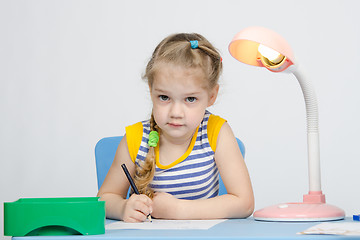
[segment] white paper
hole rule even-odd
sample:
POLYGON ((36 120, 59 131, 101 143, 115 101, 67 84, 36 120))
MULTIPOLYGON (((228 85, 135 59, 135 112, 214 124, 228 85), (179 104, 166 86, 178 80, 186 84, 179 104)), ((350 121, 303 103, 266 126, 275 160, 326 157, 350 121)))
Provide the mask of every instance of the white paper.
POLYGON ((105 228, 106 230, 119 229, 202 229, 206 230, 222 222, 226 221, 226 219, 212 220, 167 220, 153 219, 152 222, 147 221, 139 223, 127 223, 123 221, 117 221, 106 225, 105 228))
POLYGON ((328 223, 322 223, 312 227, 302 232, 297 233, 300 234, 322 234, 341 235, 347 235, 360 236, 360 222, 348 222, 336 223, 330 222, 328 223))

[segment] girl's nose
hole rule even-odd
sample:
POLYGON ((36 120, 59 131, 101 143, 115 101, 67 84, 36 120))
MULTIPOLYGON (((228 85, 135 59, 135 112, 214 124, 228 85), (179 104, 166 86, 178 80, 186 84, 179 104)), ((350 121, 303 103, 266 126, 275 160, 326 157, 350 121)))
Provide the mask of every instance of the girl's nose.
POLYGON ((184 112, 181 104, 176 102, 172 104, 170 111, 170 117, 175 118, 182 118, 184 116, 184 112))

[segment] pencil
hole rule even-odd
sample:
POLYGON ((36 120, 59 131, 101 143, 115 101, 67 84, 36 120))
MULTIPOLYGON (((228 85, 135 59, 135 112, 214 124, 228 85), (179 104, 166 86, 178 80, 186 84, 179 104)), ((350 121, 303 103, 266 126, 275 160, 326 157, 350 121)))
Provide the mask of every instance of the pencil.
MULTIPOLYGON (((134 193, 138 195, 140 194, 130 174, 128 171, 128 170, 125 164, 122 164, 121 166, 130 184, 132 189, 133 189, 134 193)), ((148 218, 151 223, 152 221, 152 219, 150 214, 148 214, 147 217, 148 218)))

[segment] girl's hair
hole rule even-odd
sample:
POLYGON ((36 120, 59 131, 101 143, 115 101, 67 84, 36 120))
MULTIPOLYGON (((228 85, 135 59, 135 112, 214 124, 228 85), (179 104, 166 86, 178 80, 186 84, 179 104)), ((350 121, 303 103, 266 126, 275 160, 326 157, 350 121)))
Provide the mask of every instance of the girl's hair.
MULTIPOLYGON (((172 64, 186 68, 195 69, 200 69, 203 71, 205 79, 208 81, 207 90, 213 89, 217 84, 222 71, 222 59, 219 53, 208 40, 201 35, 196 33, 181 33, 171 35, 162 40, 155 49, 150 60, 147 65, 145 73, 143 77, 148 83, 151 88, 157 71, 161 64, 172 64), (191 45, 190 41, 197 41, 197 45, 194 49, 191 45)), ((153 196, 153 191, 149 185, 153 178, 155 171, 155 154, 154 147, 149 147, 149 151, 144 162, 140 165, 136 164, 135 178, 135 182, 141 194, 145 194, 152 198, 153 196)), ((151 131, 156 131, 160 134, 160 128, 158 127, 152 113, 150 121, 150 125, 151 131)))

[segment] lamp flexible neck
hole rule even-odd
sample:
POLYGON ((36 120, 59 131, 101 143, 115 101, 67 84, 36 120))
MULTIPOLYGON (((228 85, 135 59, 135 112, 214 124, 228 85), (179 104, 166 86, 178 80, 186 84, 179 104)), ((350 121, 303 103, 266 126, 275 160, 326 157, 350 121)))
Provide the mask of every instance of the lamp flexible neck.
POLYGON ((311 83, 304 74, 303 70, 298 67, 290 69, 297 79, 301 87, 305 101, 306 108, 307 124, 307 134, 308 156, 309 184, 309 191, 320 192, 321 190, 320 162, 320 146, 319 141, 318 106, 315 91, 311 83))
POLYGON ((318 105, 315 91, 313 86, 306 76, 304 72, 301 68, 297 67, 293 69, 292 68, 293 75, 294 74, 298 81, 301 87, 303 94, 305 102, 306 107, 307 127, 307 132, 310 133, 317 133, 319 132, 318 111, 318 105))

